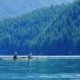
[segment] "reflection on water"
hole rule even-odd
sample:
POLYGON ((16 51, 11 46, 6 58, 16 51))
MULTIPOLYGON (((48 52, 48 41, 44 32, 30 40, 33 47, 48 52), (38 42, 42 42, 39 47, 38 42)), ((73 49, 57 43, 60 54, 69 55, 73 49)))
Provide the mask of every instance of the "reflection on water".
POLYGON ((0 61, 0 80, 4 79, 5 80, 28 80, 26 79, 33 80, 54 80, 52 79, 57 80, 80 80, 80 59, 43 59, 39 60, 38 59, 34 60, 20 61, 4 61, 6 60, 0 61))

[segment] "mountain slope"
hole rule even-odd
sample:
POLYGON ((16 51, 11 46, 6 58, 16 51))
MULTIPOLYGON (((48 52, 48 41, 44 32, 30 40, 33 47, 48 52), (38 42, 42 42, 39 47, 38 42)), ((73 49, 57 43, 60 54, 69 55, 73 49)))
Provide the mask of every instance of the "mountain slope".
POLYGON ((68 1, 70 0, 65 1, 67 0, 55 0, 57 1, 53 0, 0 0, 0 19, 11 17, 18 16, 24 14, 28 12, 31 12, 32 10, 44 7, 49 6, 52 4, 53 5, 64 3, 72 2, 73 0, 68 1))
POLYGON ((5 19, 2 21, 0 21, 0 54, 13 54, 14 51, 18 51, 19 54, 27 54, 31 52, 33 52, 33 54, 40 55, 40 54, 43 55, 78 55, 76 54, 80 55, 80 23, 80 1, 78 0, 74 2, 74 3, 66 5, 53 6, 37 10, 34 11, 28 14, 26 14, 20 17, 11 18, 9 19, 5 19))
POLYGON ((40 34, 38 38, 37 38, 32 42, 34 42, 33 46, 34 44, 38 47, 40 47, 39 51, 40 50, 43 50, 41 51, 48 54, 61 55, 74 55, 72 54, 76 55, 80 53, 80 22, 79 24, 80 20, 80 1, 76 1, 76 2, 71 5, 70 5, 60 13, 59 12, 59 16, 54 20, 54 18, 50 23, 49 25, 48 23, 46 30, 44 30, 44 32, 40 34))

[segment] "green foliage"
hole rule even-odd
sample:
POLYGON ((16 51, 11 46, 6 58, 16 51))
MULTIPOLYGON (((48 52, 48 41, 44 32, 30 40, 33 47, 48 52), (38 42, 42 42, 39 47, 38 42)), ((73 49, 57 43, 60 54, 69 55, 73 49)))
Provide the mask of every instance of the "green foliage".
POLYGON ((34 11, 28 14, 26 14, 20 17, 18 16, 13 18, 2 20, 4 21, 0 21, 0 53, 12 53, 16 50, 21 54, 26 54, 30 52, 33 52, 35 54, 54 55, 66 55, 79 54, 80 52, 80 1, 78 0, 74 2, 74 3, 66 5, 54 6, 49 7, 37 10, 34 11))

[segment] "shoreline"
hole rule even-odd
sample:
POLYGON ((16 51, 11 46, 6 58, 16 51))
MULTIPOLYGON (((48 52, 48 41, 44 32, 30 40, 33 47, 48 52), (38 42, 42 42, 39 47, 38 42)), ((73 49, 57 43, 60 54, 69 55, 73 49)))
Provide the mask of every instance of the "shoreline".
MULTIPOLYGON (((76 55, 78 56, 46 56, 40 55, 36 56, 38 55, 34 55, 33 54, 32 59, 80 59, 80 56, 76 55)), ((5 59, 13 59, 13 55, 0 55, 0 58, 5 59)), ((18 59, 28 59, 28 56, 26 55, 17 55, 18 59)))

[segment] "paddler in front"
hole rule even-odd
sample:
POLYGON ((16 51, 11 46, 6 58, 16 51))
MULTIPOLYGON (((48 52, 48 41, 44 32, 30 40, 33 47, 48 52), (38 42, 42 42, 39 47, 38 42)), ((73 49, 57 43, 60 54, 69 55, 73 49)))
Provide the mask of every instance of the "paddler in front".
POLYGON ((14 60, 18 59, 17 55, 17 51, 15 51, 13 58, 14 60))

